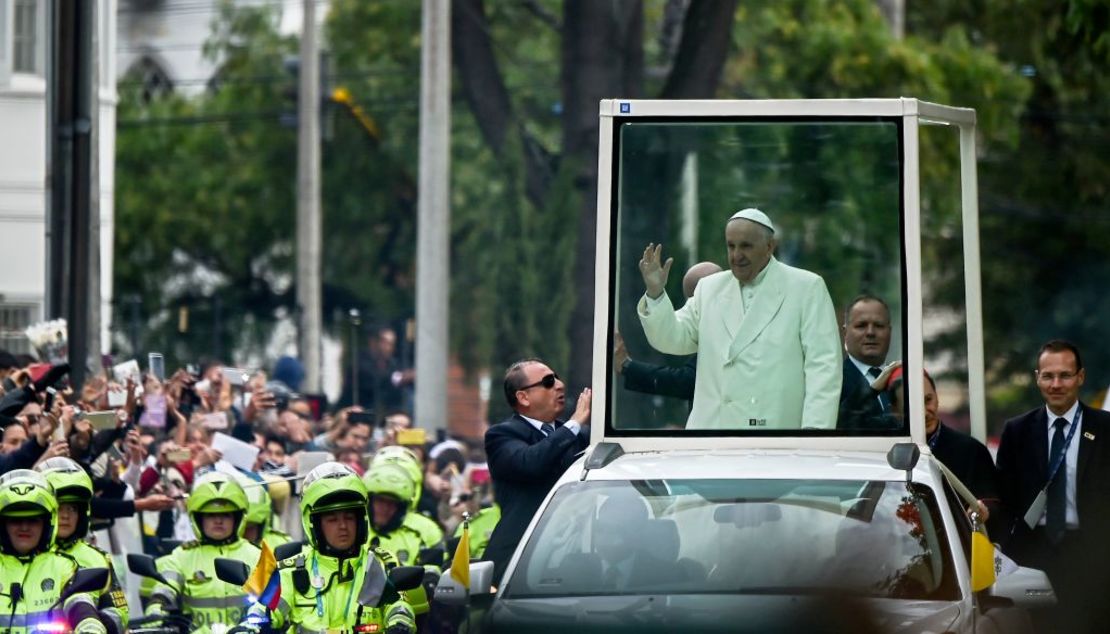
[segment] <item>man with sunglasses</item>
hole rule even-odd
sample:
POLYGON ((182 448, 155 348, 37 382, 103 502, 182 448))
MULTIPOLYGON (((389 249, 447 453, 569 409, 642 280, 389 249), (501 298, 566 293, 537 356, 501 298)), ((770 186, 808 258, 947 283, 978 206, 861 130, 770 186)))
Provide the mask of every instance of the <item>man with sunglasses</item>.
POLYGON ((484 557, 495 562, 494 581, 498 583, 527 526, 546 495, 558 479, 589 444, 589 428, 584 426, 589 422, 592 392, 588 387, 581 392, 570 420, 563 421, 558 418, 565 408, 565 383, 540 359, 526 359, 512 364, 505 373, 504 388, 506 399, 515 414, 486 431, 485 444, 488 465, 502 513, 501 519, 491 536, 484 557))

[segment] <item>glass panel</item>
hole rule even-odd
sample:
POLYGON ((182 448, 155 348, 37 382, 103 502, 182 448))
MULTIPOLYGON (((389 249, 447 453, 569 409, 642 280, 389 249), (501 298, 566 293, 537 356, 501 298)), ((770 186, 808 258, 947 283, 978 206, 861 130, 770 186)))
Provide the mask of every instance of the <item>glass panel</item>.
MULTIPOLYGON (((968 370, 967 365, 967 337, 961 196, 959 127, 933 124, 920 126, 922 278, 923 296, 923 323, 925 368, 933 382, 926 382, 926 431, 931 433, 940 422, 953 429, 968 433, 970 427, 968 370), (931 389, 935 394, 934 402, 929 402, 931 389)), ((993 497, 996 492, 975 492, 982 497, 993 497)))
POLYGON ((506 591, 508 598, 626 594, 809 594, 829 591, 871 597, 930 600, 954 599, 959 596, 949 544, 932 490, 900 482, 800 480, 679 480, 673 481, 592 482, 570 484, 559 489, 528 542, 506 591))
POLYGON ((614 280, 611 321, 616 327, 608 432, 669 433, 680 430, 702 433, 786 433, 907 434, 907 416, 884 394, 872 389, 867 372, 902 356, 901 124, 898 118, 830 121, 618 121, 615 143, 616 196, 612 256, 614 280), (659 262, 673 260, 662 296, 649 302, 649 283, 661 279, 645 246, 662 244, 659 262), (845 312, 861 294, 873 298, 863 303, 855 328, 845 328, 845 312), (684 276, 720 270, 684 287, 684 276), (761 210, 733 221, 732 214, 748 208, 761 210), (856 362, 845 356, 844 334, 856 362))

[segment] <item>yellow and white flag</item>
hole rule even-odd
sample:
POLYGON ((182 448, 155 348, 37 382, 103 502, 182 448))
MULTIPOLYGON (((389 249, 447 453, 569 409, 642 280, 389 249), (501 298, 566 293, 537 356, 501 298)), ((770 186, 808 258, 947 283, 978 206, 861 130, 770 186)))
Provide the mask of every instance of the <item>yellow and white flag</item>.
POLYGON ((469 573, 469 521, 465 521, 462 534, 455 551, 450 569, 450 573, 453 578, 465 588, 469 588, 470 584, 469 573))

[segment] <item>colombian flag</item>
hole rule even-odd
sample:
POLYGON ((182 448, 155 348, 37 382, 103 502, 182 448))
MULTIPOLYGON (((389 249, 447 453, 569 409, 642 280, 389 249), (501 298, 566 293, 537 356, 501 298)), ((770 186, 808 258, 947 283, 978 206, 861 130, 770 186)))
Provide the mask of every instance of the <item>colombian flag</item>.
POLYGON ((277 562, 273 552, 267 543, 263 542, 260 558, 250 577, 242 587, 244 591, 251 595, 258 597, 258 603, 265 605, 268 609, 273 610, 277 608, 281 596, 280 575, 277 569, 277 562))
POLYGON ((469 588, 470 583, 469 576, 469 521, 464 521, 464 525, 462 534, 454 554, 450 570, 451 576, 465 588, 469 588))

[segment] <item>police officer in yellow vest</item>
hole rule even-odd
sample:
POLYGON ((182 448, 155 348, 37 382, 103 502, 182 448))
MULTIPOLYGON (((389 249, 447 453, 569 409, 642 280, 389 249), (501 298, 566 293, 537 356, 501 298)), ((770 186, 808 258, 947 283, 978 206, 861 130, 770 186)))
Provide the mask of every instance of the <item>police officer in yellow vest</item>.
POLYGON ((98 619, 95 600, 87 593, 79 593, 69 596, 60 609, 50 610, 60 598, 66 584, 78 570, 77 562, 54 551, 58 521, 57 516, 58 506, 50 485, 42 474, 30 470, 20 469, 11 471, 0 477, 0 629, 9 634, 21 634, 54 626, 65 614, 77 623, 70 623, 77 634, 108 634, 108 627, 98 619))
POLYGON ((102 614, 119 633, 126 630, 128 619, 128 605, 108 553, 90 544, 84 540, 88 533, 91 509, 91 500, 94 494, 92 481, 88 474, 72 459, 65 457, 53 457, 37 465, 35 470, 43 474, 53 489, 58 505, 58 520, 56 548, 59 553, 74 560, 79 568, 107 568, 110 572, 109 584, 100 592, 92 593, 102 614))
POLYGON ((396 566, 396 561, 383 550, 368 547, 367 492, 358 476, 348 466, 330 461, 313 469, 304 480, 302 496, 302 523, 308 543, 298 554, 278 562, 280 597, 274 610, 270 611, 262 603, 253 604, 243 627, 256 631, 268 618, 273 629, 280 630, 295 627, 297 632, 321 632, 332 630, 410 634, 416 630, 412 609, 401 592, 378 607, 360 606, 357 600, 369 566, 381 566, 384 571, 396 566))
MULTIPOLYGON (((499 505, 495 504, 489 507, 480 510, 469 522, 469 551, 471 560, 477 560, 481 558, 488 543, 493 531, 500 519, 501 513, 499 505)), ((454 538, 461 538, 465 524, 460 522, 454 533, 454 538)))
POLYGON ((238 560, 253 568, 258 561, 260 550, 242 538, 248 504, 246 495, 235 477, 220 472, 211 472, 196 480, 186 505, 197 539, 179 546, 167 556, 158 560, 158 570, 171 585, 158 584, 152 593, 147 615, 167 612, 180 597, 183 613, 191 617, 194 631, 206 633, 216 624, 235 624, 244 616, 248 602, 247 594, 240 588, 216 579, 214 560, 221 557, 238 560))
POLYGON ((424 476, 422 463, 417 455, 407 447, 393 445, 381 448, 374 456, 370 466, 370 470, 381 464, 394 464, 401 467, 413 483, 413 497, 408 507, 409 512, 405 513, 404 524, 420 533, 423 544, 440 544, 444 539, 443 530, 435 520, 415 512, 422 492, 424 476))
MULTIPOLYGON (((401 467, 395 464, 379 464, 371 467, 364 478, 369 499, 371 541, 387 551, 394 553, 402 565, 415 565, 422 549, 442 546, 442 541, 435 543, 427 543, 419 531, 412 526, 408 509, 414 496, 415 485, 401 467)), ((415 613, 419 616, 430 611, 429 599, 441 573, 442 561, 432 562, 422 562, 426 570, 425 582, 422 587, 411 591, 408 596, 415 613)))
POLYGON ((248 500, 248 508, 245 519, 245 528, 244 537, 251 543, 260 548, 264 542, 270 546, 271 550, 275 550, 281 545, 289 542, 293 539, 287 534, 278 530, 273 527, 273 510, 271 498, 264 482, 243 482, 243 487, 248 500))

